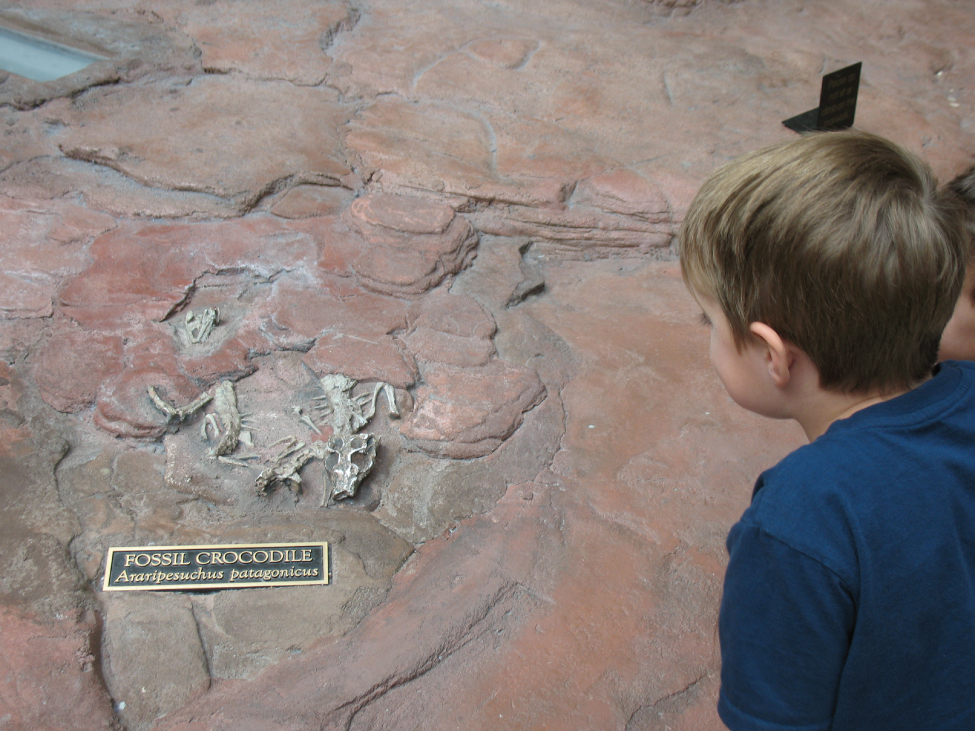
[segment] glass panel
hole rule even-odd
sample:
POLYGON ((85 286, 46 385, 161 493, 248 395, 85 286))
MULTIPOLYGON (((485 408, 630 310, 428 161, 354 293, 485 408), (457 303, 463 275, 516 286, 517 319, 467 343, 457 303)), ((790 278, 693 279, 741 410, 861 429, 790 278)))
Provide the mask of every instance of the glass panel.
POLYGON ((97 60, 102 60, 99 56, 16 32, 0 27, 0 69, 37 81, 50 81, 80 70, 97 60))

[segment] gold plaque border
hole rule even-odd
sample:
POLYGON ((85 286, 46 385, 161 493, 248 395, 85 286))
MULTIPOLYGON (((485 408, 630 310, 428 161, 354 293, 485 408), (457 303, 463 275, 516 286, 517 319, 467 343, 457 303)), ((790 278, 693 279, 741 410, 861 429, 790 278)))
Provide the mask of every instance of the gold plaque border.
POLYGON ((108 547, 105 568, 101 591, 218 590, 269 587, 294 586, 315 586, 328 585, 331 579, 329 542, 311 541, 304 542, 219 544, 108 547), (113 553, 128 551, 195 551, 209 549, 250 549, 316 547, 322 547, 322 577, 318 579, 301 581, 258 580, 242 582, 189 583, 158 585, 130 586, 109 586, 113 553))

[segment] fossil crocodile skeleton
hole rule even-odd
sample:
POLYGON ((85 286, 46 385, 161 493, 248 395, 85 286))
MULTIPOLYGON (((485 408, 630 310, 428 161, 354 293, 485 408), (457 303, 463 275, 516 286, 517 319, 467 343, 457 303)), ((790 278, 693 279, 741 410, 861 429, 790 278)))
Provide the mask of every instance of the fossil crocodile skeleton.
POLYGON ((153 385, 148 388, 150 400, 172 423, 182 422, 211 402, 214 410, 206 414, 201 425, 201 435, 204 440, 217 442, 208 452, 209 456, 226 463, 244 467, 263 467, 254 484, 259 493, 265 494, 277 485, 285 484, 296 494, 301 486, 300 470, 312 459, 320 459, 325 465, 325 483, 321 506, 329 501, 353 497, 375 462, 379 439, 376 435, 359 432, 375 414, 380 393, 385 396, 389 416, 399 417, 393 386, 379 381, 369 392, 353 395, 356 381, 342 374, 329 374, 319 379, 321 395, 314 397, 308 411, 300 406, 293 408, 299 420, 321 436, 322 432, 319 422, 332 429, 332 433, 327 440, 317 440, 307 443, 290 435, 271 445, 281 447, 277 454, 265 461, 260 455, 235 453, 240 443, 253 448, 250 430, 245 428, 244 417, 239 411, 233 381, 221 381, 211 394, 203 394, 188 405, 179 408, 165 400, 153 385))
POLYGON ((354 496, 359 486, 374 465, 379 439, 375 435, 358 433, 375 414, 378 398, 381 393, 385 395, 390 417, 399 417, 393 386, 380 382, 375 385, 372 391, 357 395, 352 394, 356 381, 342 374, 328 374, 319 380, 322 394, 313 398, 316 403, 307 415, 301 407, 296 407, 295 411, 301 421, 320 434, 321 430, 315 420, 316 416, 332 428, 332 434, 326 442, 318 441, 307 444, 294 439, 274 463, 259 475, 256 487, 261 491, 268 491, 275 483, 287 483, 295 491, 300 483, 299 470, 311 459, 316 458, 325 462, 327 488, 323 490, 322 506, 330 499, 338 500, 354 496))

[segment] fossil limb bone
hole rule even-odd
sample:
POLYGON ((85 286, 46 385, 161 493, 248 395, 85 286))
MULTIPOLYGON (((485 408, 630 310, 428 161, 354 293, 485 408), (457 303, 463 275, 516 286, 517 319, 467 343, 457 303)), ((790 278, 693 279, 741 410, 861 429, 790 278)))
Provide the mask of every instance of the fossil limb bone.
MULTIPOLYGON (((237 405, 237 400, 233 382, 226 380, 219 383, 215 390, 213 400, 214 412, 207 415, 202 425, 201 430, 203 437, 209 441, 209 427, 213 429, 215 435, 220 437, 218 443, 208 452, 212 458, 230 454, 236 449, 241 439, 242 421, 237 405)), ((250 435, 246 434, 246 442, 250 442, 250 435)))
POLYGON ((299 492, 301 481, 299 472, 302 467, 313 458, 322 458, 323 454, 321 450, 311 446, 302 446, 286 453, 280 458, 277 465, 269 467, 262 471, 255 482, 255 486, 258 491, 266 494, 273 486, 283 483, 288 483, 288 487, 295 493, 299 492))
POLYGON ((148 386, 148 393, 151 401, 155 407, 165 415, 171 422, 184 420, 207 404, 211 399, 210 394, 203 394, 189 404, 179 408, 175 407, 159 395, 156 386, 148 386))

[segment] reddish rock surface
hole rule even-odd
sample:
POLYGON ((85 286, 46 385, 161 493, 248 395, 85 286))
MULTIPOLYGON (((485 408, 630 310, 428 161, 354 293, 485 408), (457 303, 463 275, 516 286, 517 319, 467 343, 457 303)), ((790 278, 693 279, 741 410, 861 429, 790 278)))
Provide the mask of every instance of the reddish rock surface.
POLYGON ((383 194, 362 196, 349 206, 349 221, 368 243, 355 259, 352 266, 366 288, 389 295, 415 295, 422 294, 439 284, 449 275, 455 274, 467 266, 473 258, 477 241, 477 234, 467 219, 456 215, 449 205, 418 199, 383 194))
POLYGON ((386 382, 398 388, 407 388, 415 384, 418 374, 417 368, 410 353, 393 338, 387 335, 376 334, 369 339, 353 334, 335 333, 322 336, 302 359, 316 374, 341 373, 357 380, 386 382))
POLYGON ((4 725, 14 729, 35 729, 76 728, 114 730, 118 725, 98 667, 100 651, 97 645, 99 619, 93 612, 60 618, 55 621, 39 621, 0 604, 0 629, 3 663, 0 673, 0 707, 4 725))
POLYGON ((130 86, 91 90, 84 103, 56 103, 47 114, 56 114, 66 131, 60 145, 66 156, 114 169, 144 185, 208 193, 237 200, 246 208, 284 179, 298 178, 303 182, 340 180, 351 172, 341 159, 339 129, 349 115, 333 94, 286 84, 253 81, 234 75, 202 76, 190 83, 130 86), (250 142, 260 138, 263 155, 248 154, 250 142), (177 123, 181 133, 175 137, 166 133, 177 123), (255 106, 248 101, 258 94, 263 102, 255 106))
POLYGON ((92 332, 68 325, 54 330, 47 342, 35 351, 33 376, 43 398, 57 410, 67 412, 77 411, 92 405, 101 383, 118 375, 122 368, 123 341, 119 336, 92 332))
POLYGON ((197 42, 202 53, 201 64, 206 71, 226 74, 242 72, 254 78, 287 80, 301 86, 316 86, 326 80, 331 58, 326 54, 336 34, 354 25, 359 12, 344 2, 332 2, 296 5, 285 0, 275 2, 243 5, 227 2, 213 2, 182 7, 175 11, 161 8, 162 16, 175 20, 180 30, 197 42), (267 43, 268 36, 274 38, 274 43, 267 43))
POLYGON ((414 411, 401 429, 408 447, 439 456, 461 459, 484 456, 494 451, 522 422, 523 413, 537 405, 545 395, 544 386, 532 369, 507 365, 495 359, 491 364, 459 366, 444 364, 428 364, 422 370, 424 385, 416 390, 414 411))
POLYGON ((715 628, 728 529, 746 505, 755 476, 802 441, 797 427, 750 416, 728 400, 707 361, 705 332, 675 264, 673 238, 697 186, 712 169, 738 154, 792 135, 779 121, 815 106, 821 74, 863 61, 857 125, 892 138, 926 157, 943 179, 969 164, 973 149, 975 9, 950 0, 830 1, 701 0, 476 2, 472 0, 278 1, 32 0, 28 8, 0 7, 0 23, 103 56, 79 73, 43 84, 0 72, 0 599, 0 728, 188 731, 266 729, 587 729, 717 731, 718 654, 715 628), (332 554, 330 585, 207 592, 103 592, 101 581, 108 547, 304 541, 328 541, 332 554), (310 444, 331 434, 321 377, 341 373, 359 382, 350 393, 365 405, 378 382, 391 384, 399 418, 382 395, 367 429, 379 440, 375 465, 353 499, 329 503, 325 465, 314 458, 300 472, 301 484, 258 491, 255 479, 287 437, 310 444), (232 382, 249 440, 221 461, 212 453, 221 416, 213 402, 171 419, 149 400, 150 385, 178 409, 223 383, 232 382), (196 339, 185 318, 213 314, 212 331, 196 339))
POLYGON ((85 246, 93 237, 115 227, 116 223, 112 217, 71 204, 57 204, 40 208, 28 202, 0 196, 0 233, 5 243, 0 255, 0 310, 6 318, 23 318, 46 317, 53 314, 53 298, 64 277, 80 272, 86 265, 85 246))

